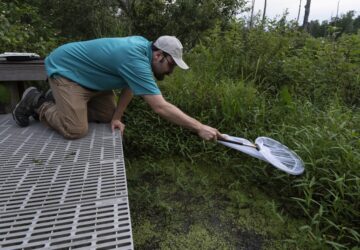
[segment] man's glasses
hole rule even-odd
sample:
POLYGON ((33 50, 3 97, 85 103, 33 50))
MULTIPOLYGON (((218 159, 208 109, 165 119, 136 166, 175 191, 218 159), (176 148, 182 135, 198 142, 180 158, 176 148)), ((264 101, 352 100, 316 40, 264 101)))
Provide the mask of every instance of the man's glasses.
POLYGON ((170 55, 163 53, 163 58, 165 58, 169 66, 173 67, 176 66, 176 63, 173 61, 170 62, 167 57, 167 56, 171 56, 170 55))

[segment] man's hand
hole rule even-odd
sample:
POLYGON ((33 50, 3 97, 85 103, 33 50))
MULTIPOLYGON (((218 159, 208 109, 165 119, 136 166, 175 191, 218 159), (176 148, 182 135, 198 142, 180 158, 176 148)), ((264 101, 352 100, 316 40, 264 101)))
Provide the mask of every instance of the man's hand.
POLYGON ((112 118, 111 125, 112 132, 116 131, 114 130, 119 128, 122 135, 124 133, 125 125, 121 122, 121 118, 123 115, 125 111, 133 96, 132 92, 130 88, 123 88, 121 92, 116 110, 115 111, 112 118))
POLYGON ((111 128, 113 133, 115 130, 116 129, 120 129, 121 134, 123 135, 125 127, 125 123, 124 125, 120 120, 114 119, 116 120, 112 120, 111 123, 111 128))
POLYGON ((219 139, 223 138, 223 135, 216 129, 206 125, 202 125, 198 131, 198 135, 203 139, 208 141, 209 140, 214 140, 216 141, 219 137, 219 139))

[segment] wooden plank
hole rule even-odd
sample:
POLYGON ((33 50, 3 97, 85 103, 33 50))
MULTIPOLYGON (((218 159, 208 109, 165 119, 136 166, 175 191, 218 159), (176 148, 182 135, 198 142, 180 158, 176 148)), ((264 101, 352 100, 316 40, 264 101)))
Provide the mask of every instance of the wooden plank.
POLYGON ((24 89, 24 85, 23 81, 43 81, 47 78, 44 64, 44 60, 20 61, 10 61, 2 60, 0 63, 0 82, 5 82, 4 85, 9 89, 11 98, 9 104, 4 104, 5 112, 10 112, 15 106, 19 100, 22 93, 24 89))
POLYGON ((0 61, 0 81, 31 81, 46 80, 47 76, 46 77, 46 72, 43 60, 36 60, 38 61, 15 62, 4 61, 0 61))

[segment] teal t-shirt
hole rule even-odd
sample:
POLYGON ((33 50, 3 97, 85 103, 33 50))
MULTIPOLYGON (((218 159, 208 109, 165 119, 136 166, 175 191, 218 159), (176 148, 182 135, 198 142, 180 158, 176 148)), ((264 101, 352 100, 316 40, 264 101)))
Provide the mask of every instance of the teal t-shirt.
POLYGON ((103 38, 86 41, 69 43, 61 46, 54 50, 45 60, 45 65, 48 76, 60 75, 69 79, 83 86, 91 89, 100 91, 125 88, 123 87, 129 87, 132 91, 134 95, 160 94, 161 93, 155 81, 152 71, 151 65, 152 57, 151 42, 144 38, 139 36, 133 36, 121 38, 103 38))

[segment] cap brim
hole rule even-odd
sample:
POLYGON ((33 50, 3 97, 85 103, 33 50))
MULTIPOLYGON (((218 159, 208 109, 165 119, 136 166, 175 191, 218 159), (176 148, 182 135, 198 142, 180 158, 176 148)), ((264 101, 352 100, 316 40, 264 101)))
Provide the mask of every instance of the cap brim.
POLYGON ((186 70, 189 69, 189 66, 181 59, 173 57, 173 59, 177 65, 178 66, 182 69, 186 70))

